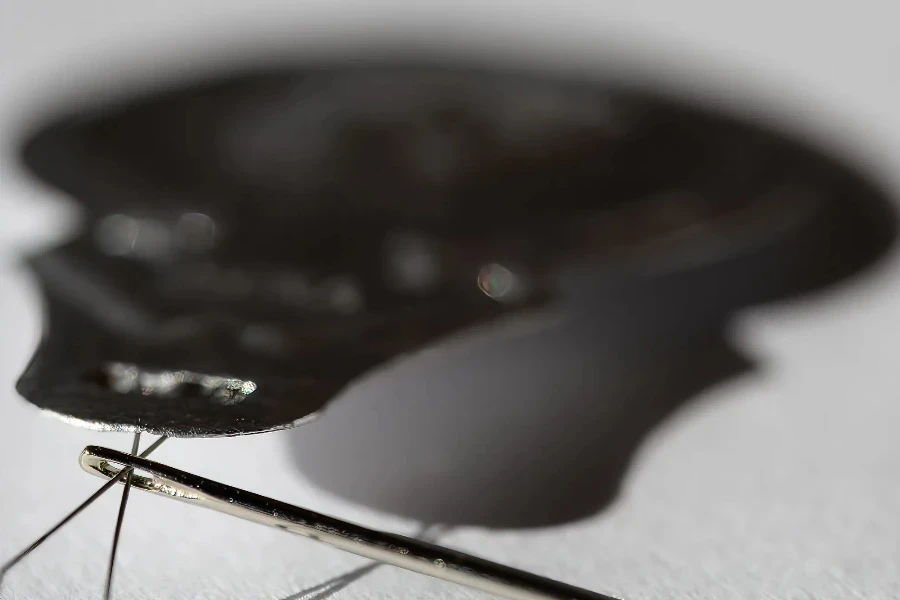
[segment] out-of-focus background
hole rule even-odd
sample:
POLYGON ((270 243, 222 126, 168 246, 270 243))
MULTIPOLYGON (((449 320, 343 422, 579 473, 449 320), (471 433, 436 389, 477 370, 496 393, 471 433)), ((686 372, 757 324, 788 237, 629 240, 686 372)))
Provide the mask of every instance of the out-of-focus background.
MULTIPOLYGON (((0 18, 0 133, 3 145, 0 203, 0 561, 12 555, 98 486, 77 467, 76 457, 85 444, 130 447, 130 435, 85 431, 41 416, 12 389, 41 332, 40 294, 20 263, 21 254, 49 245, 77 225, 73 206, 21 174, 11 154, 17 136, 59 98, 91 100, 129 88, 129 82, 187 76, 255 50, 340 47, 396 36, 465 47, 470 54, 617 71, 787 126, 856 162, 900 197, 900 44, 896 31, 900 9, 889 0, 836 4, 799 0, 730 4, 708 0, 633 2, 443 2, 258 1, 122 3, 6 0, 0 18)), ((900 409, 896 343, 900 333, 900 264, 895 252, 855 280, 810 297, 745 311, 728 335, 756 367, 701 392, 651 431, 633 458, 612 505, 587 520, 527 530, 459 527, 442 534, 441 543, 621 598, 773 598, 890 599, 900 597, 900 409)), ((281 599, 316 597, 316 585, 359 567, 365 561, 282 533, 137 493, 131 499, 120 548, 115 598, 281 599)), ((296 431, 230 439, 169 441, 156 456, 160 461, 286 501, 400 533, 417 531, 418 523, 340 498, 298 473, 296 431)), ((109 494, 11 573, 0 594, 4 600, 86 598, 100 595, 118 494, 109 494)), ((459 598, 479 594, 392 568, 379 568, 337 592, 335 598, 459 598)), ((337 399, 335 415, 365 398, 422 392, 417 376, 440 382, 440 361, 424 359, 422 373, 411 367, 362 382, 337 399)), ((542 365, 552 364, 535 350, 526 353, 542 365)), ((428 391, 439 398, 454 392, 448 387, 428 391)))

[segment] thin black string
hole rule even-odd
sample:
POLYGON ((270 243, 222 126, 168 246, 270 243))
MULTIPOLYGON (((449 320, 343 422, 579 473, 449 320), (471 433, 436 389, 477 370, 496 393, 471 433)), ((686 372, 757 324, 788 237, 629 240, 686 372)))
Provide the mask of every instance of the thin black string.
MULTIPOLYGON (((8 571, 41 545, 56 532, 111 488, 119 481, 131 473, 134 469, 129 467, 121 471, 107 482, 85 501, 71 512, 52 528, 26 548, 3 565, 0 569, 0 586, 8 571)), ((154 452, 168 437, 162 435, 139 456, 145 458, 154 452)))
MULTIPOLYGON (((107 572, 104 596, 104 600, 110 600, 112 583, 114 572, 114 568, 120 535, 133 478, 133 468, 126 477, 114 533, 107 572)), ((136 432, 134 437, 131 454, 136 456, 139 448, 140 432, 136 432)))

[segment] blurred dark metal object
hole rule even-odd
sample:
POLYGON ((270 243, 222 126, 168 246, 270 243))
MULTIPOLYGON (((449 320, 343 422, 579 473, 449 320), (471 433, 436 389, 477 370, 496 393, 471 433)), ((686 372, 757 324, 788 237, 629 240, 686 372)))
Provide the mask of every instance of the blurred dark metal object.
POLYGON ((180 436, 240 435, 288 427, 310 418, 351 381, 375 367, 462 329, 554 300, 559 273, 579 265, 688 272, 698 264, 723 263, 781 237, 802 236, 792 294, 850 274, 880 254, 892 236, 893 219, 848 170, 770 131, 651 93, 608 83, 442 63, 405 64, 393 61, 358 64, 337 61, 234 73, 60 117, 35 132, 23 145, 24 163, 36 176, 75 198, 86 212, 86 228, 76 239, 29 260, 45 292, 48 320, 44 339, 17 386, 21 394, 40 408, 85 426, 180 436), (870 223, 866 239, 857 238, 858 222, 870 223))

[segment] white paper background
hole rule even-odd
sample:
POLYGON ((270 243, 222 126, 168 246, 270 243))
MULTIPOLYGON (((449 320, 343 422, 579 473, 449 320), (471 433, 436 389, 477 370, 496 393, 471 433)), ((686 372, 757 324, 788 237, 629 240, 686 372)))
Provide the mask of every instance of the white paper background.
MULTIPOLYGON (((742 346, 764 364, 755 374, 713 389, 660 427, 643 447, 615 506, 587 522, 529 532, 452 531, 444 543, 576 584, 629 599, 711 598, 900 599, 900 376, 896 343, 900 329, 900 261, 893 255, 864 280, 806 301, 754 311, 740 322, 742 346)), ((830 4, 812 0, 769 0, 739 4, 706 0, 631 2, 311 2, 238 1, 118 2, 47 0, 3 1, 0 22, 0 132, 6 145, 21 127, 20 115, 46 100, 45 91, 74 87, 85 74, 101 83, 135 62, 160 65, 189 48, 202 48, 206 63, 229 52, 241 28, 279 43, 340 30, 351 40, 366 31, 415 28, 470 37, 489 49, 530 41, 535 54, 624 57, 608 50, 610 42, 641 50, 643 67, 663 79, 687 82, 703 93, 763 106, 755 98, 783 107, 785 117, 805 129, 852 146, 896 191, 900 191, 900 9, 890 0, 830 4)), ((0 560, 12 555, 98 486, 75 463, 81 447, 94 443, 127 449, 129 435, 90 433, 41 417, 11 389, 39 336, 38 294, 15 261, 22 250, 39 247, 62 235, 67 211, 16 173, 4 149, 0 211, 0 560)), ((282 599, 364 563, 361 559, 276 531, 135 492, 125 521, 115 598, 282 599)), ((238 439, 171 441, 157 453, 161 461, 261 493, 397 532, 413 532, 416 524, 367 511, 316 491, 294 473, 282 433, 238 439)), ((5 600, 99 598, 118 494, 109 494, 11 573, 0 595, 5 600)), ((384 566, 339 593, 340 598, 469 598, 477 593, 384 566)), ((180 59, 179 70, 197 66, 180 59)))

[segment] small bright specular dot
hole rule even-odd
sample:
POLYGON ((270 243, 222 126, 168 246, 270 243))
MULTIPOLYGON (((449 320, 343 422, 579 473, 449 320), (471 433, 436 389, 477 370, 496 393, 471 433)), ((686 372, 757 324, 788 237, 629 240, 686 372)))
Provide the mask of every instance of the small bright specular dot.
POLYGON ((500 299, 510 293, 514 286, 517 277, 508 269, 496 263, 491 263, 481 268, 478 277, 478 285, 482 292, 491 298, 500 299))

